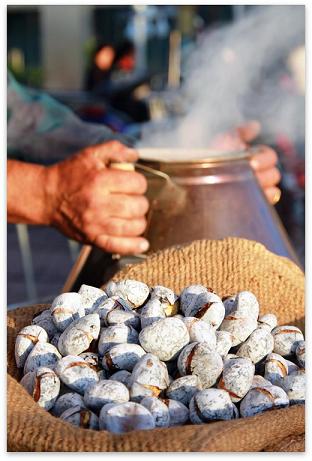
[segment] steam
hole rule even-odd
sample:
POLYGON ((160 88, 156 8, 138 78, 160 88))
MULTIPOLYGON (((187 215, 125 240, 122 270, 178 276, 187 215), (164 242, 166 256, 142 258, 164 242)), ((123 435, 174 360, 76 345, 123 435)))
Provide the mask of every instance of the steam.
MULTIPOLYGON (((253 9, 240 20, 232 24, 218 28, 205 34, 197 45, 186 66, 185 79, 181 91, 184 103, 183 114, 161 122, 151 122, 144 127, 139 147, 162 147, 205 148, 209 147, 217 134, 231 130, 247 120, 255 119, 260 121, 262 126, 262 139, 269 144, 280 134, 285 134, 294 141, 302 141, 304 137, 304 96, 290 80, 285 79, 285 73, 291 74, 287 67, 290 54, 297 48, 304 45, 305 24, 304 23, 304 6, 264 6, 253 9)), ((301 61, 304 66, 304 52, 301 61)))

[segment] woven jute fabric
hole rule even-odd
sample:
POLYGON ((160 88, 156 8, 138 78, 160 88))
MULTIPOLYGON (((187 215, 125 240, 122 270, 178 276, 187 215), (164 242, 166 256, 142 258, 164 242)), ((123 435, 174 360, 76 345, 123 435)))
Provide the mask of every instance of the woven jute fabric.
MULTIPOLYGON (((7 430, 9 451, 39 451, 84 452, 88 451, 149 452, 192 452, 207 451, 217 452, 248 451, 304 451, 304 406, 296 405, 289 408, 271 411, 250 418, 200 425, 192 425, 147 431, 138 431, 120 435, 77 428, 54 417, 39 407, 18 382, 21 376, 14 363, 14 344, 17 333, 24 326, 30 324, 34 314, 49 307, 48 305, 37 305, 12 311, 8 315, 8 373, 7 430)), ((304 277, 302 271, 294 264, 288 260, 270 253, 259 243, 238 239, 230 238, 218 241, 197 241, 187 246, 171 248, 151 255, 143 263, 125 268, 113 278, 117 280, 129 278, 144 281, 150 285, 163 284, 179 292, 187 285, 198 283, 211 287, 221 296, 234 293, 240 290, 251 290, 259 299, 261 312, 275 312, 278 316, 280 324, 295 324, 303 328, 304 324, 304 277)))

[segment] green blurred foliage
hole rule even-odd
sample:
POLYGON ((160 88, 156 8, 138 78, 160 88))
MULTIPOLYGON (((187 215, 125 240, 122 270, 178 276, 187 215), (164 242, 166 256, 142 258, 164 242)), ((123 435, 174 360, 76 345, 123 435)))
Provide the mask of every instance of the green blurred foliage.
POLYGON ((22 70, 17 69, 12 66, 8 65, 8 68, 12 73, 17 80, 19 82, 28 86, 35 87, 42 87, 44 79, 43 70, 44 69, 40 66, 35 66, 37 67, 32 66, 26 67, 22 70))

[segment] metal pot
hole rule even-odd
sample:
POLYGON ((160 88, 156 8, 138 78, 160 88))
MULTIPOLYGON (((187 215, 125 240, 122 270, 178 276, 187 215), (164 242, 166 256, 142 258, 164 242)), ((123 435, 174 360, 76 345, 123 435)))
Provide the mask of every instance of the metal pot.
POLYGON ((178 187, 177 189, 168 187, 164 178, 147 172, 148 190, 147 195, 150 201, 150 209, 148 217, 148 224, 145 234, 150 243, 150 252, 176 244, 183 244, 199 239, 218 239, 232 236, 255 240, 264 244, 269 250, 282 256, 286 256, 298 263, 297 258, 279 218, 275 210, 268 202, 249 164, 250 155, 247 150, 228 153, 217 153, 206 150, 206 158, 198 160, 167 162, 163 161, 145 160, 139 163, 169 176, 178 187))

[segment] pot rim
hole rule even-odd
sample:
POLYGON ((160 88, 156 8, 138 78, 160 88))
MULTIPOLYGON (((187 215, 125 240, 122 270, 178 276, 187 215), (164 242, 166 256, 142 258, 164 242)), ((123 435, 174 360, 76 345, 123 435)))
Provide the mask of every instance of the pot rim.
POLYGON ((139 162, 148 163, 156 163, 171 166, 182 166, 198 164, 202 165, 214 163, 220 163, 228 161, 247 159, 251 157, 251 152, 246 148, 229 151, 218 151, 214 149, 192 148, 193 149, 181 148, 138 148, 139 158, 139 162), (192 155, 192 159, 186 160, 177 159, 172 160, 168 159, 164 160, 160 158, 156 154, 164 154, 170 151, 174 151, 179 153, 182 157, 186 154, 192 153, 199 156, 192 155))

